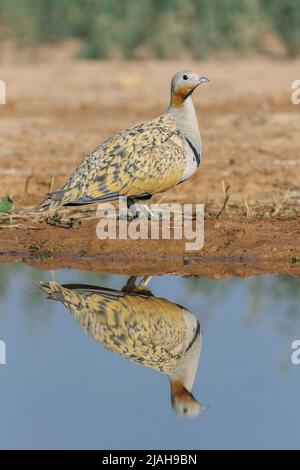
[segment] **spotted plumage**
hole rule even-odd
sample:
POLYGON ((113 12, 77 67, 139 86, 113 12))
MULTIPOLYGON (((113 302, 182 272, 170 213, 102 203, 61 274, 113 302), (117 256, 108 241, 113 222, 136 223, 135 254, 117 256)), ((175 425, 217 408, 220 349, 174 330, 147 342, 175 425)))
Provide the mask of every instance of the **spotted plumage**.
POLYGON ((77 205, 108 201, 112 201, 125 196, 133 200, 152 196, 154 194, 166 191, 191 176, 198 167, 202 153, 202 145, 196 116, 190 93, 200 84, 208 80, 192 72, 180 72, 173 77, 171 87, 171 102, 167 113, 152 120, 126 130, 107 140, 84 158, 67 183, 58 191, 48 194, 47 199, 41 204, 40 209, 54 208, 64 205, 77 205))
POLYGON ((70 310, 77 322, 89 335, 112 351, 135 361, 153 368, 164 373, 169 377, 171 384, 173 407, 179 412, 181 411, 175 407, 187 401, 192 403, 190 414, 201 411, 201 406, 194 398, 190 392, 194 381, 200 354, 202 339, 202 332, 196 317, 184 308, 165 299, 156 297, 148 290, 133 287, 124 291, 118 291, 99 287, 79 285, 70 285, 62 286, 54 282, 40 285, 51 299, 60 301, 70 310))

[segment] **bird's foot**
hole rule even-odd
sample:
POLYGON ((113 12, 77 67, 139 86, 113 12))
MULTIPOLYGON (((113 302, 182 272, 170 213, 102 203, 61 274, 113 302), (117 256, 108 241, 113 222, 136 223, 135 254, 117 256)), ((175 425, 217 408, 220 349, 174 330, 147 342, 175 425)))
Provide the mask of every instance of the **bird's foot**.
POLYGON ((128 293, 133 292, 136 287, 136 284, 137 276, 130 276, 126 284, 122 289, 123 292, 127 292, 128 293))
POLYGON ((151 219, 156 221, 163 220, 163 212, 159 210, 155 210, 151 209, 146 205, 143 205, 139 207, 141 208, 141 209, 145 218, 147 219, 151 219))
POLYGON ((130 222, 136 220, 138 218, 140 218, 140 214, 138 213, 132 213, 129 211, 125 214, 119 214, 118 219, 118 220, 122 221, 126 221, 130 222))
POLYGON ((134 220, 135 217, 128 212, 127 214, 123 214, 123 213, 118 215, 118 220, 121 221, 129 221, 134 220))
POLYGON ((137 219, 146 220, 152 220, 156 221, 171 220, 175 217, 167 211, 156 209, 152 209, 146 205, 139 205, 138 208, 132 206, 128 209, 127 213, 120 213, 118 217, 119 220, 123 220, 132 221, 137 219))
POLYGON ((136 210, 138 209, 134 206, 130 206, 127 211, 128 212, 123 212, 119 213, 118 219, 123 221, 127 221, 129 222, 133 221, 137 219, 148 219, 148 214, 145 214, 145 212, 143 211, 143 207, 139 206, 139 209, 142 209, 142 210, 136 210))
POLYGON ((153 276, 144 276, 140 282, 139 281, 138 287, 141 288, 145 288, 149 289, 148 286, 149 283, 153 276))
POLYGON ((141 281, 137 284, 137 277, 139 276, 130 276, 126 284, 122 289, 123 292, 130 293, 136 293, 140 292, 151 295, 151 292, 148 286, 149 281, 151 280, 152 276, 144 276, 141 281))

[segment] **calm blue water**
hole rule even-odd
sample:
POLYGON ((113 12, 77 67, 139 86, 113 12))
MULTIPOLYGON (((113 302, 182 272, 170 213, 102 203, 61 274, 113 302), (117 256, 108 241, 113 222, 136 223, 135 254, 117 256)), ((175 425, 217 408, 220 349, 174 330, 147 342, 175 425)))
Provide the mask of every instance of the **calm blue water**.
MULTIPOLYGON (((1 265, 0 270, 0 339, 6 342, 7 365, 0 365, 0 449, 51 449, 55 448, 68 449, 191 449, 300 448, 300 410, 299 401, 300 367, 291 363, 291 341, 300 338, 300 294, 299 279, 290 277, 272 276, 216 281, 168 276, 153 279, 150 284, 153 293, 185 306, 197 316, 204 331, 203 348, 193 394, 209 408, 196 418, 188 420, 175 414, 170 406, 169 385, 165 375, 110 352, 83 332, 67 309, 60 303, 47 300, 45 295, 34 285, 41 280, 51 280, 51 273, 20 265, 1 265)), ((55 281, 62 283, 91 283, 120 289, 127 279, 123 276, 103 276, 72 270, 63 270, 55 272, 55 281)))

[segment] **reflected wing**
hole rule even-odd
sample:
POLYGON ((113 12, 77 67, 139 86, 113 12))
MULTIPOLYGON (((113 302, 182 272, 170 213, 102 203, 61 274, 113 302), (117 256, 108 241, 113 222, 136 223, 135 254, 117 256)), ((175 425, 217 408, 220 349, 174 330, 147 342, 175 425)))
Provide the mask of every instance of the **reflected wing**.
POLYGON ((86 286, 72 286, 64 287, 52 282, 41 286, 47 293, 50 298, 61 301, 72 313, 79 325, 95 339, 111 350, 134 360, 163 371, 173 368, 184 352, 187 338, 186 326, 182 310, 179 306, 167 300, 143 294, 130 293, 86 286))

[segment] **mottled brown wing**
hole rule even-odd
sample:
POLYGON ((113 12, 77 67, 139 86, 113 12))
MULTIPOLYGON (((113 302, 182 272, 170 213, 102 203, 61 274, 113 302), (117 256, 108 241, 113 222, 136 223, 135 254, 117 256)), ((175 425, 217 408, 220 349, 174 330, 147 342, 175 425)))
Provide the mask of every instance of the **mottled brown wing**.
POLYGON ((186 158, 186 143, 184 137, 170 117, 166 115, 149 122, 120 133, 105 142, 84 159, 66 185, 59 191, 50 195, 51 198, 64 204, 76 203, 81 204, 97 201, 115 199, 120 196, 137 197, 144 194, 153 194, 165 191, 180 182, 184 173, 186 158))

